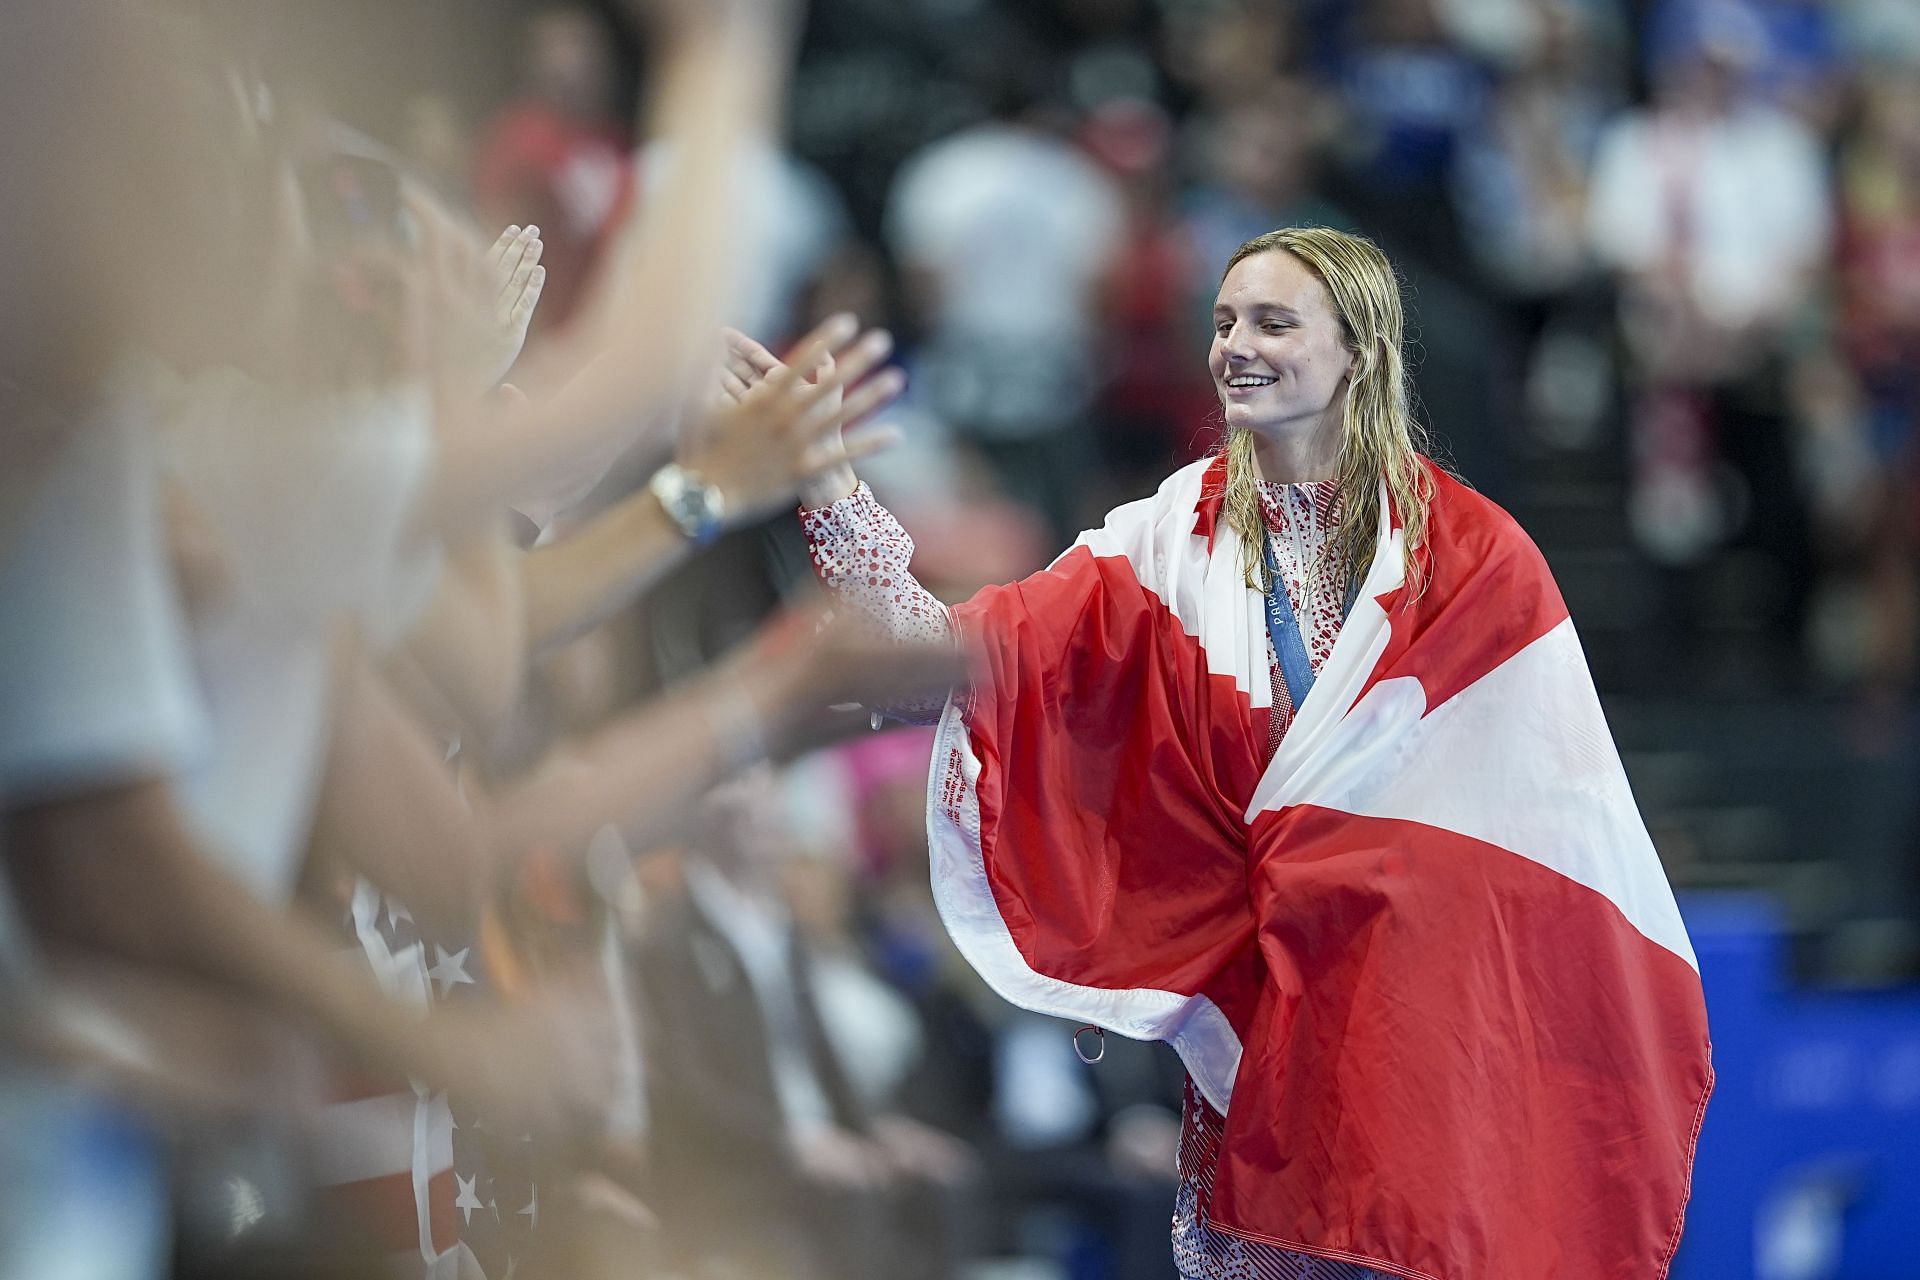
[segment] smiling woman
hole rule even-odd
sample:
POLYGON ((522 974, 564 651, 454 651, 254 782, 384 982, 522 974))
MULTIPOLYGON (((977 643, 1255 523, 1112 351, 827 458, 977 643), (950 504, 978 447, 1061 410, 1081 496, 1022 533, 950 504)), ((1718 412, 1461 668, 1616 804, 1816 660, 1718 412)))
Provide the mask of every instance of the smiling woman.
MULTIPOLYGON (((1216 302, 1210 368, 1221 393, 1227 428, 1225 518, 1248 547, 1259 541, 1262 522, 1256 482, 1335 481, 1343 509, 1355 517, 1334 534, 1334 558, 1351 584, 1364 580, 1378 532, 1375 489, 1384 478, 1396 513, 1407 532, 1404 553, 1414 574, 1433 485, 1421 446, 1424 435, 1414 418, 1402 352, 1403 310, 1392 266, 1370 241, 1322 228, 1282 228, 1245 243, 1230 259, 1216 302), (1231 386, 1250 375, 1273 377, 1271 388, 1231 386)), ((1249 561, 1246 581, 1263 590, 1269 585, 1249 561)))
POLYGON ((1288 252, 1277 250, 1242 257, 1226 274, 1215 307, 1210 369, 1220 391, 1228 427, 1258 432, 1265 478, 1284 483, 1331 478, 1340 445, 1341 411, 1357 355, 1347 347, 1343 328, 1325 284, 1301 261, 1288 252))
POLYGON ((1173 474, 1153 497, 1118 508, 1042 573, 946 609, 911 578, 912 542, 864 486, 803 517, 826 588, 901 639, 958 633, 978 650, 972 685, 948 702, 936 740, 927 814, 935 894, 958 948, 1002 995, 1025 1008, 1172 1044, 1190 1072, 1174 1222, 1174 1261, 1187 1280, 1515 1280, 1662 1277, 1671 1261, 1711 1071, 1699 977, 1672 896, 1628 790, 1565 608, 1538 552, 1508 516, 1421 456, 1402 362, 1402 308, 1393 268, 1371 242, 1322 228, 1282 228, 1234 254, 1217 297, 1210 364, 1229 434, 1222 450, 1173 474))

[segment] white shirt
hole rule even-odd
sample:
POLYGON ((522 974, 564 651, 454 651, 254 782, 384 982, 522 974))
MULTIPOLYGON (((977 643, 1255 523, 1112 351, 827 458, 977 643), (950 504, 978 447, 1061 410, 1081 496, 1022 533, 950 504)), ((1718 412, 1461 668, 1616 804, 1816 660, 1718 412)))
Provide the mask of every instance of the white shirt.
POLYGON ((32 501, 34 507, 0 561, 0 799, 4 805, 177 772, 206 744, 206 717, 188 658, 187 634, 163 530, 157 466, 143 406, 129 395, 104 396, 96 415, 67 434, 32 501))
POLYGON ((343 621, 359 622, 377 647, 404 634, 430 597, 438 561, 431 548, 407 543, 413 507, 431 464, 431 429, 424 392, 410 391, 288 402, 236 373, 200 378, 181 392, 162 433, 170 473, 214 529, 228 563, 228 589, 193 618, 193 653, 215 729, 207 757, 183 782, 186 807, 230 872, 268 903, 285 903, 295 885, 325 753, 332 642, 343 621))
MULTIPOLYGON (((0 551, 0 808, 173 774, 185 767, 205 745, 207 723, 188 659, 187 638, 162 524, 158 475, 143 404, 127 395, 104 392, 95 413, 61 438, 10 544, 0 551)), ((27 981, 32 959, 0 878, 0 984, 27 981)))
POLYGON ((1832 235, 1826 161, 1816 139, 1799 121, 1775 109, 1754 104, 1717 119, 1691 125, 1658 113, 1627 113, 1608 128, 1600 143, 1589 200, 1588 233, 1597 254, 1612 269, 1636 272, 1664 271, 1677 256, 1696 305, 1709 317, 1731 326, 1775 316, 1804 286, 1803 273, 1825 261, 1832 235))
POLYGON ((936 324, 943 330, 1012 341, 1037 340, 1064 350, 1076 346, 1086 331, 1093 287, 1119 244, 1124 212, 1111 180, 1068 143, 1038 132, 1002 125, 989 125, 963 132, 931 146, 908 161, 894 183, 886 214, 886 235, 902 261, 935 272, 941 287, 936 324))

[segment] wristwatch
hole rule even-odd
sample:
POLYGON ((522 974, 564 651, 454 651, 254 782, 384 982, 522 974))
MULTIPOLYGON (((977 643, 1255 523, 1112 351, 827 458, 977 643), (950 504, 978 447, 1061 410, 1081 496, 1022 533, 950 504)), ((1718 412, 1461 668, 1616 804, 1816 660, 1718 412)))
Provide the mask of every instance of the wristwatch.
POLYGON ((667 463, 652 476, 648 487, 679 531, 696 547, 702 547, 712 542, 722 529, 725 513, 725 499, 718 487, 707 482, 699 474, 674 463, 667 463))

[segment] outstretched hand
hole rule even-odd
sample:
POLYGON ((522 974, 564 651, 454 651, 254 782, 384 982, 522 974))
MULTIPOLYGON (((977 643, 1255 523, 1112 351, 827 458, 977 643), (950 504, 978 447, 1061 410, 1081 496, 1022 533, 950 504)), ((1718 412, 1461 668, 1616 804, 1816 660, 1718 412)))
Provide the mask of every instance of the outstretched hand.
POLYGON ((834 714, 852 706, 885 708, 922 702, 932 695, 942 697, 967 678, 969 651, 950 640, 906 642, 881 634, 862 616, 798 609, 778 616, 727 659, 730 678, 745 691, 756 710, 762 735, 761 748, 778 760, 818 745, 823 727, 831 730, 834 714))
POLYGON ((727 329, 721 396, 704 421, 687 431, 678 460, 722 490, 730 519, 752 519, 792 501, 824 474, 837 471, 898 441, 898 432, 884 425, 857 430, 903 391, 905 378, 897 369, 879 369, 891 349, 891 338, 881 329, 861 334, 852 316, 831 317, 800 342, 789 363, 782 363, 747 336, 727 329))

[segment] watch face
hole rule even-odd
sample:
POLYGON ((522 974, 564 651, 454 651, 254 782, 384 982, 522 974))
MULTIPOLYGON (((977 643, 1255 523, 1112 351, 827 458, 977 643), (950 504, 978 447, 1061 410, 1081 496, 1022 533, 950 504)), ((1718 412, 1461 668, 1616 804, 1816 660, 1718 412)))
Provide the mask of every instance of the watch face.
POLYGON ((702 526, 717 523, 719 517, 717 492, 713 487, 690 482, 684 491, 683 496, 686 508, 694 522, 702 526))
POLYGON ((676 465, 670 465, 657 474, 654 489, 669 515, 690 540, 704 543, 717 533, 724 513, 721 496, 716 487, 703 483, 696 477, 676 465))

